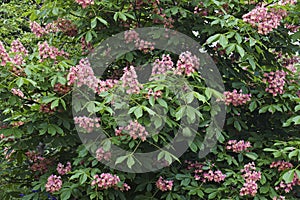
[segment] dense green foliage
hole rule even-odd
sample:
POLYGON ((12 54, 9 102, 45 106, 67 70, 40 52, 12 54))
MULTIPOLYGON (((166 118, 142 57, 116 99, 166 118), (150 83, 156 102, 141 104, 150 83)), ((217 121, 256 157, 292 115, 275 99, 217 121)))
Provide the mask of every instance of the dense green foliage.
MULTIPOLYGON (((258 29, 243 20, 243 16, 261 4, 257 1, 229 0, 224 1, 208 0, 203 1, 143 0, 135 1, 95 0, 94 4, 84 7, 74 0, 25 0, 19 1, 11 0, 0 3, 0 30, 1 42, 12 60, 19 52, 11 52, 11 43, 17 38, 28 51, 28 55, 23 55, 24 61, 20 66, 11 61, 1 65, 0 104, 1 117, 0 164, 0 199, 134 199, 176 199, 180 200, 207 199, 275 199, 284 196, 288 199, 300 199, 300 87, 299 46, 300 30, 291 31, 286 24, 299 25, 300 4, 280 6, 277 1, 264 1, 266 6, 271 10, 287 12, 278 27, 266 34, 259 33, 258 29), (130 29, 152 26, 170 28, 191 37, 201 45, 213 59, 222 76, 226 91, 240 91, 251 99, 238 105, 229 104, 226 108, 226 120, 223 129, 218 132, 218 143, 205 158, 198 159, 201 144, 214 111, 210 102, 212 98, 221 98, 219 93, 206 85, 203 77, 197 71, 187 78, 193 88, 193 92, 176 94, 172 91, 172 80, 154 81, 144 84, 139 93, 128 96, 128 105, 114 100, 114 95, 125 88, 114 88, 97 96, 94 102, 72 102, 72 95, 78 88, 68 84, 68 77, 71 67, 78 65, 91 49, 113 35, 130 29), (132 152, 145 152, 162 147, 174 137, 173 131, 180 128, 180 120, 186 118, 190 124, 200 117, 199 130, 185 130, 184 134, 188 137, 191 133, 196 135, 188 150, 179 158, 167 152, 159 154, 159 161, 172 164, 160 170, 146 173, 128 173, 109 168, 90 154, 78 136, 72 113, 75 104, 75 110, 79 107, 86 107, 89 114, 96 114, 101 120, 101 125, 109 137, 103 144, 105 152, 109 152, 111 143, 132 152), (115 135, 115 129, 119 128, 112 110, 128 106, 129 116, 151 130, 160 129, 160 134, 154 134, 145 141, 130 138, 126 135, 115 135), (241 170, 250 162, 255 162, 256 170, 262 173, 256 182, 258 189, 255 195, 241 195, 240 192, 246 180, 241 170), (57 169, 58 162, 64 164, 71 162, 72 170, 61 176, 62 186, 59 190, 51 193, 45 186, 50 175, 59 175, 57 169), (119 176, 120 180, 116 188, 100 189, 93 185, 94 174, 109 173, 119 176), (202 178, 198 181, 195 172, 186 161, 201 163, 201 177, 210 170, 214 172, 219 170, 227 176, 221 182, 202 178), (60 51, 55 58, 42 58, 39 46, 45 42, 60 51), (248 149, 236 152, 227 148, 229 140, 242 140, 252 143, 248 149), (49 31, 38 36, 31 31, 30 22, 35 22, 41 25, 41 29, 46 30, 46 25, 52 23, 58 26, 58 30, 49 31), (167 180, 173 181, 173 189, 165 191, 159 190, 156 185, 160 176, 167 180), (269 166, 276 161, 285 161, 292 165, 281 170, 269 166), (178 96, 188 102, 199 101, 200 106, 196 109, 188 105, 183 106, 178 100, 178 96), (288 193, 284 191, 285 187, 277 189, 278 185, 296 183, 288 193), (147 96, 150 89, 163 92, 156 98, 147 96), (167 117, 163 118, 155 111, 155 106, 160 106, 167 117), (132 188, 127 191, 122 191, 124 182, 132 188), (274 78, 272 72, 282 73, 274 78), (279 82, 269 82, 272 77, 279 82)), ((175 66, 179 56, 157 49, 148 52, 136 50, 119 56, 106 72, 102 79, 120 79, 123 74, 123 69, 131 65, 136 66, 154 62, 165 54, 170 54, 175 66)), ((115 159, 130 168, 140 162, 130 154, 115 159)), ((0 61, 3 62, 5 56, 0 48, 0 61)), ((170 45, 176 44, 170 35, 170 45)))

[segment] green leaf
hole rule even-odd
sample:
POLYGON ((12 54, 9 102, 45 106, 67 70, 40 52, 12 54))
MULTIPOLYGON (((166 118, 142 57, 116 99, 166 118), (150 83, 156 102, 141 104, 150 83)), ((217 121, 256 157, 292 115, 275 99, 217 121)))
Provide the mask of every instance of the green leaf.
POLYGON ((134 110, 134 113, 137 119, 140 119, 138 118, 142 117, 143 113, 142 107, 141 106, 139 107, 138 108, 134 110))
POLYGON ((86 182, 88 177, 87 178, 87 174, 83 173, 85 174, 81 175, 79 181, 82 186, 85 182, 86 182))
POLYGON ((130 155, 127 160, 127 166, 131 169, 134 164, 135 164, 135 160, 134 160, 133 156, 130 155))
POLYGON ((295 112, 299 111, 300 109, 300 105, 297 105, 295 108, 295 112))
POLYGON ((208 44, 210 44, 218 40, 219 39, 221 34, 217 34, 215 35, 214 35, 208 38, 206 42, 208 44))
POLYGON ((98 20, 103 24, 107 26, 108 26, 108 22, 101 17, 97 17, 98 20))
POLYGON ((91 41, 93 37, 92 36, 91 31, 88 31, 85 36, 85 39, 87 43, 91 41))
POLYGON ((237 39, 238 44, 241 44, 242 40, 242 39, 239 33, 236 32, 235 37, 236 41, 237 39))
POLYGON ((97 18, 95 18, 91 20, 91 28, 94 29, 97 25, 97 18))
POLYGON ((123 162, 128 156, 126 155, 124 156, 118 157, 116 160, 115 164, 118 164, 123 162))
POLYGON ((59 99, 57 99, 51 103, 51 109, 56 108, 54 107, 58 107, 59 101, 59 99))
POLYGON ((245 53, 245 51, 240 45, 236 45, 236 48, 241 57, 244 57, 245 53))
POLYGON ((252 112, 257 108, 257 104, 256 101, 252 101, 249 106, 250 112, 252 112))
POLYGON ((236 44, 231 44, 233 43, 229 44, 226 48, 226 54, 228 55, 235 50, 236 44))
POLYGON ((69 199, 71 196, 71 190, 70 189, 68 190, 64 190, 60 195, 60 199, 65 200, 69 199))
POLYGON ((295 170, 293 169, 291 170, 290 170, 284 173, 282 177, 285 182, 287 183, 291 183, 293 181, 295 170))
POLYGON ((157 101, 161 106, 167 109, 168 109, 168 105, 166 101, 160 98, 158 98, 157 101))
POLYGON ((249 158, 253 160, 255 160, 259 157, 258 156, 256 153, 252 152, 246 152, 245 155, 246 156, 249 158))
POLYGON ((222 34, 219 39, 219 41, 220 45, 224 48, 227 46, 228 42, 228 40, 226 36, 222 34))
POLYGON ((239 131, 243 130, 242 129, 240 123, 238 121, 234 121, 234 127, 239 131))

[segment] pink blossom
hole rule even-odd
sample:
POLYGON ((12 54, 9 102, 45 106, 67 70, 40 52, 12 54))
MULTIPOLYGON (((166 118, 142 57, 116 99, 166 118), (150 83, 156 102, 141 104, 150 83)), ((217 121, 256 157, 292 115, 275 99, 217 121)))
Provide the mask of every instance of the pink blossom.
POLYGON ((199 59, 194 55, 192 55, 192 53, 188 51, 181 53, 178 60, 176 65, 177 67, 175 71, 175 74, 184 74, 188 76, 192 74, 196 70, 199 68, 199 59))
POLYGON ((39 52, 40 58, 41 63, 44 59, 50 58, 54 60, 59 56, 63 56, 67 57, 70 55, 62 50, 60 51, 55 47, 49 46, 49 45, 46 41, 41 44, 40 42, 38 45, 39 52))
POLYGON ((96 152, 96 159, 99 161, 103 160, 103 159, 107 161, 109 161, 111 157, 111 152, 107 151, 103 151, 105 150, 101 147, 102 148, 98 148, 96 152))
POLYGON ((134 139, 134 140, 138 138, 139 138, 143 141, 145 141, 147 136, 148 136, 148 132, 146 131, 145 127, 138 123, 137 120, 133 121, 131 120, 127 126, 123 127, 121 127, 115 131, 116 136, 124 135, 121 133, 124 131, 128 133, 129 133, 130 137, 134 139))
POLYGON ((242 176, 245 182, 240 190, 240 195, 243 196, 247 195, 254 196, 256 195, 258 188, 258 186, 256 182, 261 179, 261 172, 255 171, 256 169, 254 162, 253 162, 245 165, 243 169, 240 171, 244 174, 242 176))
POLYGON ((57 176, 52 174, 49 178, 48 176, 47 182, 45 186, 46 187, 46 191, 52 193, 60 190, 62 186, 62 181, 60 176, 57 176))
POLYGON ((48 31, 42 27, 36 22, 30 22, 30 28, 33 33, 38 37, 41 37, 49 33, 48 32, 48 31))
POLYGON ((23 93, 20 89, 12 88, 11 91, 14 95, 21 97, 19 98, 24 98, 24 94, 23 93))
POLYGON ((57 172, 61 175, 63 175, 69 173, 71 170, 71 163, 69 162, 67 162, 66 167, 60 163, 58 163, 57 168, 57 172))
POLYGON ((202 181, 206 182, 206 180, 211 181, 217 182, 218 183, 225 180, 226 176, 227 175, 223 174, 220 170, 214 171, 210 170, 207 172, 203 173, 203 176, 204 180, 202 181))
POLYGON ((158 75, 164 75, 169 71, 174 71, 174 63, 173 63, 171 58, 170 55, 167 55, 163 54, 161 60, 157 59, 155 61, 153 64, 152 72, 151 75, 150 80, 157 80, 160 78, 156 76, 158 75))
POLYGON ((266 77, 263 80, 263 82, 267 83, 267 87, 265 90, 265 91, 270 93, 274 96, 276 96, 279 94, 283 94, 284 90, 285 89, 283 89, 286 82, 285 77, 286 77, 286 73, 282 70, 276 70, 278 71, 267 73, 266 73, 262 76, 266 77))
POLYGON ((228 91, 226 91, 224 92, 225 100, 224 98, 225 104, 225 105, 229 105, 232 104, 233 106, 237 106, 245 104, 249 101, 251 100, 251 94, 242 94, 242 92, 241 90, 239 94, 235 88, 232 92, 228 91))
POLYGON ((244 151, 251 147, 251 143, 247 141, 246 143, 244 140, 237 141, 235 140, 229 140, 226 147, 227 150, 232 150, 234 152, 239 152, 244 151))
POLYGON ((270 8, 266 7, 263 3, 263 5, 258 6, 248 13, 244 15, 243 16, 243 20, 248 23, 250 23, 253 27, 257 27, 258 29, 258 33, 261 34, 266 35, 274 29, 275 29, 280 25, 280 21, 285 17, 287 16, 287 12, 285 10, 281 9, 270 8))
POLYGON ((173 186, 173 180, 165 180, 160 176, 158 180, 156 182, 156 186, 159 190, 164 191, 169 191, 167 190, 171 191, 173 186))
POLYGON ((1 66, 5 66, 7 62, 11 61, 11 60, 7 52, 6 53, 6 49, 5 49, 3 44, 0 40, 0 60, 2 60, 1 65, 1 66))
POLYGON ((293 164, 289 162, 287 162, 283 160, 281 161, 276 161, 272 162, 272 165, 271 163, 270 168, 277 168, 279 172, 280 171, 284 171, 284 170, 293 168, 293 164))
POLYGON ((138 81, 137 79, 137 75, 135 70, 133 66, 129 66, 131 67, 127 67, 124 69, 124 73, 122 77, 121 78, 122 83, 122 87, 126 89, 126 93, 129 94, 137 94, 139 93, 142 86, 138 81))
POLYGON ((103 173, 99 176, 98 174, 94 175, 94 178, 91 184, 92 186, 97 185, 99 189, 107 189, 113 187, 117 187, 117 185, 120 181, 120 180, 119 176, 110 174, 111 173, 103 173))
POLYGON ((148 93, 146 97, 148 99, 152 96, 155 98, 153 99, 157 99, 162 96, 162 91, 159 90, 155 92, 152 92, 154 91, 150 88, 148 91, 148 93))
POLYGON ((75 0, 78 4, 82 6, 82 8, 85 8, 90 5, 94 5, 94 0, 75 0))
POLYGON ((100 127, 100 123, 99 125, 100 118, 91 118, 84 116, 80 117, 74 117, 74 123, 80 125, 78 126, 84 129, 89 133, 93 131, 95 127, 96 128, 99 128, 100 127))
POLYGON ((19 40, 15 40, 11 43, 11 47, 10 51, 13 53, 21 53, 26 56, 28 55, 28 51, 19 40))

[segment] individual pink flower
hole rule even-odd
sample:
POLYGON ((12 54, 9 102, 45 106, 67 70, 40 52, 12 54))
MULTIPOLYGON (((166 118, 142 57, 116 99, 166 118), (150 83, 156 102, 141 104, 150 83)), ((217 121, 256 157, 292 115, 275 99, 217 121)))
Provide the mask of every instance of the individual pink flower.
POLYGON ((163 92, 159 90, 155 92, 152 92, 154 91, 150 88, 148 91, 148 95, 147 93, 146 98, 148 99, 152 96, 153 96, 155 100, 161 97, 163 93, 161 93, 163 92))
POLYGON ((60 190, 62 186, 62 181, 60 176, 57 176, 52 174, 49 178, 48 176, 47 182, 45 186, 46 187, 46 191, 52 193, 60 190))
POLYGON ((121 78, 122 83, 122 87, 125 88, 127 94, 137 94, 139 93, 142 86, 138 81, 137 79, 137 75, 135 70, 133 66, 129 66, 131 67, 127 67, 124 69, 124 73, 122 77, 121 78))
POLYGON ((64 175, 70 172, 71 170, 71 163, 69 162, 68 161, 65 168, 64 164, 63 166, 62 163, 58 163, 57 168, 57 170, 58 174, 63 175, 64 175))
POLYGON ((159 190, 164 191, 171 191, 173 186, 173 180, 165 180, 160 176, 158 180, 156 182, 156 186, 159 190))

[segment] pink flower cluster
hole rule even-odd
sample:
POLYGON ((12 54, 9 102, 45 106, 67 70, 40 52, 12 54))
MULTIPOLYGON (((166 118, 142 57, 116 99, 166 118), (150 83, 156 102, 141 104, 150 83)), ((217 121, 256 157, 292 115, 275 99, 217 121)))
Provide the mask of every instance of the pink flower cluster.
POLYGON ((247 150, 248 148, 252 147, 250 142, 249 141, 245 142, 244 140, 236 141, 238 140, 229 140, 227 143, 226 149, 228 150, 232 150, 232 151, 237 153, 243 151, 247 150))
POLYGON ((89 133, 93 131, 95 127, 96 128, 99 128, 100 126, 99 121, 100 123, 100 118, 90 118, 88 117, 85 116, 81 117, 74 117, 74 123, 80 125, 78 126, 84 129, 89 133))
POLYGON ((278 71, 268 73, 264 73, 264 77, 263 82, 268 83, 268 87, 265 90, 265 91, 270 93, 274 96, 276 96, 279 94, 283 94, 284 91, 283 88, 286 82, 285 79, 286 73, 282 70, 276 70, 278 71))
POLYGON ((278 187, 277 185, 275 188, 275 190, 283 189, 285 193, 288 193, 293 190, 293 187, 298 185, 299 187, 300 183, 300 179, 297 175, 295 172, 292 182, 288 183, 286 183, 283 181, 280 182, 278 187))
POLYGON ((12 126, 14 127, 18 127, 23 125, 26 124, 22 121, 15 121, 17 122, 12 122, 12 126))
POLYGON ((214 171, 210 170, 207 172, 203 173, 203 182, 209 181, 213 181, 218 183, 225 180, 226 176, 227 175, 223 174, 220 170, 214 171))
POLYGON ((24 98, 24 94, 23 93, 20 89, 12 88, 11 90, 12 94, 13 94, 20 97, 20 98, 24 98))
POLYGON ((151 75, 150 80, 157 80, 160 78, 155 75, 164 75, 169 71, 174 71, 174 63, 173 63, 171 58, 170 55, 167 55, 163 54, 161 60, 158 59, 157 58, 153 64, 152 72, 151 75))
POLYGON ((120 180, 119 176, 110 174, 111 173, 103 173, 99 176, 98 174, 94 175, 94 179, 91 184, 92 186, 97 185, 99 189, 104 189, 113 188, 111 187, 117 188, 117 184, 121 181, 120 180))
POLYGON ((104 81, 103 81, 99 79, 95 76, 93 71, 87 58, 80 60, 79 64, 74 67, 71 67, 67 76, 68 84, 69 85, 76 83, 78 87, 85 85, 99 94, 102 92, 109 90, 109 89, 114 87, 118 82, 117 80, 108 79, 104 81))
POLYGON ((129 66, 131 67, 127 67, 124 69, 124 73, 122 77, 121 78, 122 83, 122 87, 126 89, 126 93, 129 94, 137 94, 139 93, 142 86, 138 81, 137 79, 137 75, 135 70, 133 66, 129 66))
POLYGON ((85 85, 97 92, 98 88, 99 81, 95 76, 93 70, 90 65, 89 61, 85 58, 80 60, 79 64, 74 67, 71 67, 71 68, 67 77, 68 83, 68 85, 71 85, 75 83, 76 81, 77 86, 80 87, 83 85, 85 85))
POLYGON ((147 136, 148 136, 148 132, 146 131, 145 127, 138 123, 137 120, 133 121, 131 120, 128 125, 124 127, 120 127, 118 131, 117 129, 115 133, 117 135, 121 135, 122 130, 123 131, 128 132, 131 138, 135 139, 139 138, 143 141, 145 141, 147 136))
POLYGON ((261 172, 256 171, 256 168, 254 162, 253 162, 245 165, 243 169, 240 171, 244 174, 242 176, 245 182, 240 190, 240 195, 243 196, 247 195, 254 196, 256 195, 258 188, 258 186, 256 182, 261 179, 261 172))
POLYGON ((297 70, 296 65, 297 64, 300 62, 300 57, 298 56, 290 56, 286 54, 287 55, 282 55, 282 53, 280 52, 278 53, 277 54, 277 59, 279 59, 279 60, 285 68, 289 70, 291 73, 296 74, 297 70))
POLYGON ((41 27, 38 23, 34 21, 35 22, 30 22, 30 26, 31 32, 35 34, 38 38, 43 36, 47 34, 48 34, 48 32, 45 28, 41 27))
POLYGON ((171 191, 173 186, 173 180, 165 180, 160 176, 158 180, 156 182, 156 186, 159 190, 164 191, 171 191))
POLYGON ((148 93, 146 97, 148 99, 152 96, 153 96, 155 100, 162 96, 162 91, 159 90, 155 92, 152 92, 154 91, 150 88, 148 91, 148 93))
POLYGON ((299 31, 300 27, 300 26, 291 24, 285 24, 285 28, 291 31, 291 32, 295 32, 294 33, 299 31))
POLYGON ((98 93, 104 92, 107 91, 112 88, 117 84, 118 84, 119 81, 117 80, 111 79, 107 79, 104 81, 100 80, 99 83, 98 93))
POLYGON ((258 33, 261 34, 266 35, 274 29, 275 29, 280 25, 280 21, 285 17, 287 16, 287 12, 283 9, 279 9, 269 8, 264 5, 259 5, 261 6, 258 6, 248 13, 244 15, 243 16, 243 20, 248 23, 250 23, 253 27, 257 27, 258 29, 258 33))
POLYGON ((154 50, 155 48, 154 46, 155 44, 151 42, 147 41, 144 40, 140 38, 138 33, 136 31, 132 30, 129 30, 124 33, 124 35, 125 43, 129 43, 134 42, 136 48, 145 53, 146 53, 150 50, 154 50))
POLYGON ((225 105, 229 105, 232 104, 233 106, 237 106, 245 104, 249 101, 251 100, 251 94, 242 94, 242 92, 241 90, 239 94, 235 88, 232 92, 228 91, 225 91, 224 94, 225 98, 224 102, 225 100, 225 105))
POLYGON ((188 76, 194 72, 195 72, 195 70, 199 68, 199 59, 194 55, 192 55, 192 53, 188 51, 187 51, 180 54, 179 59, 177 62, 177 67, 175 71, 176 74, 184 74, 188 76))
POLYGON ((94 0, 75 0, 78 4, 82 6, 82 8, 85 8, 90 5, 94 5, 94 0))
POLYGON ((46 191, 52 193, 60 190, 62 186, 62 181, 60 176, 57 176, 52 174, 52 175, 48 177, 46 185, 45 184, 46 191))
POLYGON ((101 147, 102 148, 98 148, 96 152, 96 159, 99 161, 103 160, 103 159, 107 161, 109 161, 111 157, 111 152, 107 151, 103 151, 105 150, 101 147))
POLYGON ((28 55, 28 51, 19 40, 15 40, 11 43, 11 47, 10 51, 13 53, 21 53, 26 56, 28 55))
POLYGON ((58 163, 57 168, 56 167, 58 174, 63 175, 64 175, 70 172, 71 170, 71 163, 69 162, 68 161, 65 168, 64 164, 63 166, 62 163, 58 163))
POLYGON ((42 174, 46 173, 48 171, 48 167, 52 164, 52 162, 51 160, 41 156, 37 153, 33 151, 29 151, 25 153, 28 158, 29 162, 32 164, 30 168, 33 171, 37 171, 41 173, 42 174))
POLYGON ((8 61, 9 63, 10 59, 9 54, 7 52, 2 42, 0 40, 0 52, 1 66, 5 66, 8 61))
POLYGON ((284 170, 293 168, 293 164, 289 162, 283 161, 285 160, 280 160, 282 161, 276 161, 272 162, 272 165, 271 163, 270 168, 278 168, 278 171, 284 171, 284 170))
MULTIPOLYGON (((204 170, 203 169, 204 164, 197 162, 197 161, 193 163, 194 162, 189 161, 185 161, 188 165, 187 169, 190 170, 194 170, 195 175, 194 176, 195 180, 201 180, 202 182, 213 181, 218 183, 225 180, 226 176, 227 175, 223 174, 220 170, 213 171, 212 169, 204 170)), ((211 165, 214 166, 214 164, 211 165)))
POLYGON ((44 59, 48 58, 52 58, 50 59, 57 60, 55 59, 59 56, 63 56, 67 57, 70 55, 62 50, 60 51, 55 47, 49 46, 49 45, 46 41, 41 44, 41 43, 38 44, 39 54, 41 59, 40 60, 41 63, 44 59))

